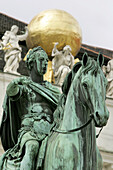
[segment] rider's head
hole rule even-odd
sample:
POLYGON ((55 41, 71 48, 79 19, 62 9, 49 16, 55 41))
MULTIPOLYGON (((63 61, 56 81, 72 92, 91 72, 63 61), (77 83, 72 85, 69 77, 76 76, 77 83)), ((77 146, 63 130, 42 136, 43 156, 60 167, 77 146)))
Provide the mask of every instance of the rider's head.
POLYGON ((28 52, 27 57, 26 63, 29 70, 31 71, 34 66, 35 71, 36 71, 41 75, 45 74, 47 70, 48 60, 48 56, 46 52, 39 46, 35 48, 34 48, 28 52))

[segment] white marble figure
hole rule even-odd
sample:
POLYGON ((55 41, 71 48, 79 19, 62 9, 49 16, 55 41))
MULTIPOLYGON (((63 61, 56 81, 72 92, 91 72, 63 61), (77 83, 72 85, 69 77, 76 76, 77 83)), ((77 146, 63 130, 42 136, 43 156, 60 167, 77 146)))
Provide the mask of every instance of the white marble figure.
POLYGON ((4 50, 5 54, 4 59, 6 63, 5 64, 4 68, 4 72, 7 72, 15 74, 20 74, 17 72, 18 66, 19 68, 19 63, 21 60, 21 55, 22 49, 19 45, 19 41, 23 41, 26 40, 28 34, 28 30, 26 26, 25 29, 25 34, 21 35, 17 35, 18 29, 19 29, 18 26, 14 25, 12 26, 10 31, 6 31, 3 36, 2 39, 1 44, 0 42, 1 47, 0 49, 4 50))
POLYGON ((74 64, 74 58, 72 54, 71 53, 71 47, 68 45, 65 46, 62 51, 59 51, 56 47, 58 44, 58 42, 56 42, 52 51, 52 56, 54 57, 52 61, 52 66, 54 74, 55 80, 55 84, 61 86, 63 82, 65 77, 67 74, 68 73, 70 72, 74 64))
POLYGON ((108 84, 106 94, 107 97, 113 98, 113 58, 112 60, 109 60, 108 64, 107 62, 107 66, 103 66, 103 71, 108 81, 108 84))

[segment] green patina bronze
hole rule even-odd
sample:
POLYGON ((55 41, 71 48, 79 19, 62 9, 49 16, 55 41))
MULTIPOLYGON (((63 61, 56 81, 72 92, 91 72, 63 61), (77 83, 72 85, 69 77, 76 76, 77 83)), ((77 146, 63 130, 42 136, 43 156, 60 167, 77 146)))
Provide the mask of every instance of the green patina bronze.
POLYGON ((98 56, 97 62, 87 56, 88 55, 84 53, 82 62, 76 64, 71 71, 66 77, 62 87, 63 94, 60 95, 59 91, 49 83, 43 81, 43 74, 46 73, 48 56, 40 46, 30 51, 27 57, 27 65, 30 72, 30 77, 22 77, 13 81, 8 85, 3 106, 4 110, 2 123, 0 132, 3 146, 6 151, 0 159, 0 170, 4 169, 11 170, 15 169, 18 170, 37 170, 41 169, 46 170, 102 170, 102 161, 101 156, 96 144, 95 126, 102 127, 106 125, 109 115, 105 102, 106 89, 107 81, 101 69, 103 62, 103 55, 98 56))
POLYGON ((101 53, 98 57, 97 62, 90 58, 88 58, 87 54, 84 54, 82 62, 75 65, 72 70, 67 76, 64 82, 63 87, 63 93, 60 98, 58 106, 54 113, 54 119, 56 123, 56 128, 52 129, 54 131, 48 140, 47 147, 44 164, 44 170, 102 170, 102 159, 99 151, 97 147, 96 142, 95 126, 102 127, 106 125, 109 115, 109 113, 106 107, 105 103, 106 89, 107 81, 101 69, 102 64, 104 59, 101 53), (88 120, 91 118, 91 121, 88 120))
POLYGON ((59 90, 46 81, 43 81, 43 76, 46 72, 47 69, 48 57, 44 50, 40 46, 30 51, 28 55, 27 54, 27 59, 26 63, 28 68, 30 72, 30 77, 21 77, 12 81, 7 88, 6 95, 4 100, 3 107, 4 112, 1 127, 1 138, 3 146, 6 152, 3 155, 0 161, 0 169, 15 169, 15 167, 18 169, 27 169, 25 170, 35 169, 37 163, 37 167, 41 167, 45 152, 46 143, 48 135, 51 129, 54 125, 53 114, 57 106, 58 100, 60 94, 59 90))

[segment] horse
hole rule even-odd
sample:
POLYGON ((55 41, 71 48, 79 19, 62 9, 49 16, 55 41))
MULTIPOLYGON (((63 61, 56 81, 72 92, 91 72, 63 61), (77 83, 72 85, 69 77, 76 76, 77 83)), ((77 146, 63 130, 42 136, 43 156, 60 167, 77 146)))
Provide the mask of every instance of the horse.
POLYGON ((67 94, 64 109, 62 118, 57 129, 54 128, 53 131, 48 140, 43 169, 46 170, 102 170, 102 158, 98 148, 96 144, 96 136, 95 127, 102 127, 106 125, 109 115, 105 102, 107 81, 103 73, 101 68, 103 64, 104 60, 102 53, 98 55, 97 61, 91 58, 85 53, 82 58, 82 62, 75 65, 72 70, 67 79, 69 79, 67 86, 68 91, 67 94))

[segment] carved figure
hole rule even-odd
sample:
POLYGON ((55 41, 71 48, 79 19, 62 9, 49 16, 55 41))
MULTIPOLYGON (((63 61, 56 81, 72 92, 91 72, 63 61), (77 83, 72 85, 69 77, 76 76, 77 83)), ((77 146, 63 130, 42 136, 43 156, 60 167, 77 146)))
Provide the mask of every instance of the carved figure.
POLYGON ((108 66, 103 66, 103 71, 108 81, 107 92, 106 91, 106 96, 109 97, 113 98, 113 59, 109 61, 107 65, 108 66))
POLYGON ((27 66, 30 72, 30 77, 21 77, 12 81, 7 87, 6 96, 4 100, 3 109, 4 110, 0 133, 3 146, 6 152, 5 152, 0 160, 0 170, 3 169, 11 170, 17 168, 17 169, 26 170, 38 169, 42 166, 42 162, 44 158, 45 151, 47 138, 50 133, 52 127, 54 126, 53 113, 57 106, 58 100, 60 93, 58 89, 54 87, 48 82, 43 80, 43 75, 46 73, 48 61, 48 57, 45 51, 41 47, 37 47, 29 51, 27 55, 27 66))
POLYGON ((5 51, 5 55, 4 59, 6 63, 4 67, 4 72, 7 72, 15 74, 20 74, 16 72, 18 71, 17 70, 19 66, 19 62, 21 61, 21 56, 22 48, 20 47, 18 42, 21 41, 26 40, 28 34, 28 30, 26 26, 25 29, 26 30, 25 34, 21 35, 17 35, 18 30, 18 26, 14 25, 12 26, 10 31, 6 31, 3 37, 2 37, 1 48, 2 49, 5 51))
POLYGON ((97 147, 96 142, 95 126, 102 127, 106 125, 109 115, 105 102, 106 90, 107 81, 103 73, 101 68, 103 61, 103 56, 99 55, 97 62, 90 58, 88 58, 87 54, 84 54, 82 62, 76 64, 73 68, 71 72, 67 75, 63 85, 63 94, 60 99, 60 105, 59 103, 56 110, 54 113, 55 120, 57 123, 57 128, 53 129, 54 133, 49 137, 47 145, 47 149, 45 157, 44 166, 44 170, 54 170, 58 169, 67 170, 74 170, 72 169, 81 170, 102 170, 102 159, 99 151, 97 147))
POLYGON ((54 74, 55 80, 55 84, 59 85, 60 86, 62 85, 64 80, 66 76, 71 70, 74 64, 74 58, 71 53, 71 47, 68 45, 65 46, 62 51, 60 51, 55 47, 58 45, 58 41, 57 44, 56 42, 52 51, 52 56, 54 56, 53 60, 52 61, 52 66, 54 74))

